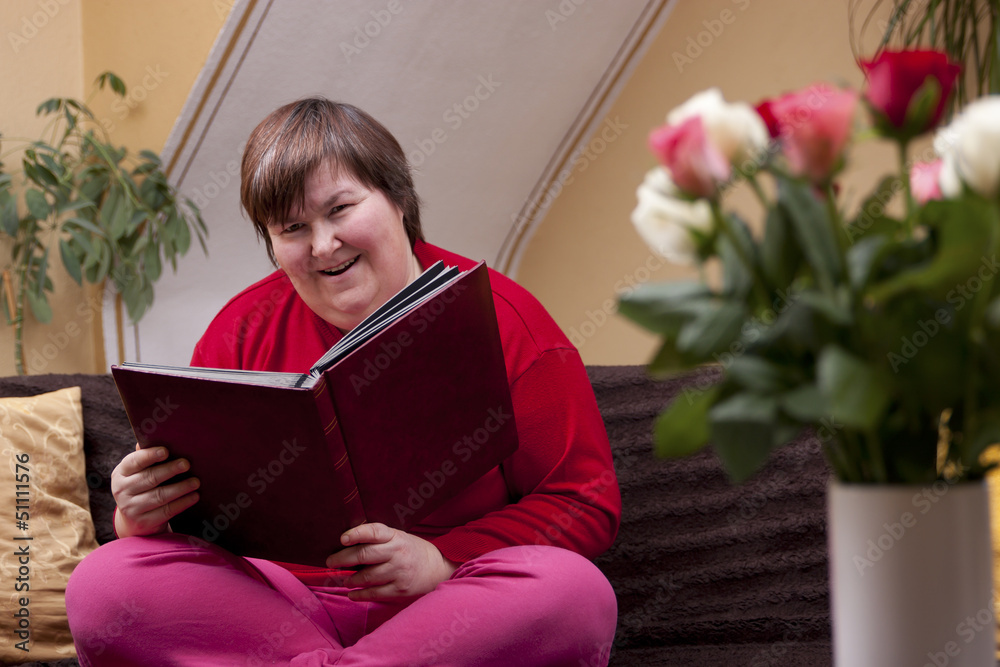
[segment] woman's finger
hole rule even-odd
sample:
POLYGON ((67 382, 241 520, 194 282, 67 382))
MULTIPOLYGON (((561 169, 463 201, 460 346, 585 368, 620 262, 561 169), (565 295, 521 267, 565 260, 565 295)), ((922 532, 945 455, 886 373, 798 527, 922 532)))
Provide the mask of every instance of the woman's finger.
POLYGON ((166 460, 169 453, 165 447, 155 447, 146 449, 139 449, 126 455, 118 465, 118 469, 121 474, 126 477, 134 475, 151 466, 166 460))

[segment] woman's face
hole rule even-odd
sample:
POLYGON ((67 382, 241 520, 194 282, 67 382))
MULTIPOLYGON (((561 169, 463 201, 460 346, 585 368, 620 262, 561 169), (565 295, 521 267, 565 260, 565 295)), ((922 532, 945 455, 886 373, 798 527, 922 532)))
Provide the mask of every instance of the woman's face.
POLYGON ((379 190, 371 190, 346 173, 336 174, 329 165, 318 168, 306 181, 303 208, 291 210, 288 220, 272 222, 268 227, 275 257, 303 301, 323 319, 343 331, 351 330, 367 316, 420 274, 421 268, 412 251, 402 221, 402 212, 379 190))

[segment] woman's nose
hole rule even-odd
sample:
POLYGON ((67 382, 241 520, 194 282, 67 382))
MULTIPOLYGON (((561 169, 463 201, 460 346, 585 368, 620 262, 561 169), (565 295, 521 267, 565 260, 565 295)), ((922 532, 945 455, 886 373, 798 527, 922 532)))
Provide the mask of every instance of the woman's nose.
POLYGON ((332 225, 320 223, 314 226, 313 245, 313 254, 318 257, 327 257, 333 254, 342 244, 337 235, 335 230, 332 225))

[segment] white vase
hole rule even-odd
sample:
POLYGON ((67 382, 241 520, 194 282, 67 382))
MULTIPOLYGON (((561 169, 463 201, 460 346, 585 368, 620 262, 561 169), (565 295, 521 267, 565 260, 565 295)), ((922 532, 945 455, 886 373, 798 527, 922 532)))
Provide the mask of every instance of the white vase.
POLYGON ((986 483, 938 484, 926 487, 901 485, 853 485, 832 481, 827 492, 834 658, 836 667, 996 667, 996 620, 993 593, 988 491, 986 483))

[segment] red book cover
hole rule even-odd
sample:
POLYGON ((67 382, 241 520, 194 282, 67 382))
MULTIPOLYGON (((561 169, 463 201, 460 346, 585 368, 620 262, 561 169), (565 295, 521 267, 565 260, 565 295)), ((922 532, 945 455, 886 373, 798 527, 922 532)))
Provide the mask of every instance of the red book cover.
POLYGON ((198 369, 175 369, 131 364, 111 368, 138 442, 143 447, 166 445, 173 456, 191 460, 191 474, 201 478, 200 502, 171 521, 172 530, 216 543, 239 555, 318 566, 340 547, 339 537, 345 530, 368 520, 407 530, 513 453, 517 447, 517 433, 486 266, 482 263, 398 318, 325 371, 311 388, 260 384, 260 380, 198 377, 198 369))

